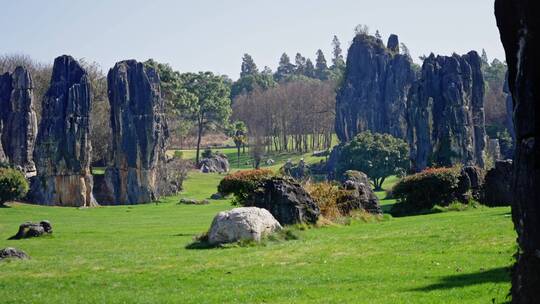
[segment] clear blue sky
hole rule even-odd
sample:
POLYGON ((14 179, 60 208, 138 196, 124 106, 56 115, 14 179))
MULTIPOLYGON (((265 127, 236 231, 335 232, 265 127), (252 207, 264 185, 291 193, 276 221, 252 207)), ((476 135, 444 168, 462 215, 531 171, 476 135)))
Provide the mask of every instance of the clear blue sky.
POLYGON ((180 71, 210 70, 237 79, 242 55, 247 52, 252 55, 260 68, 267 65, 274 69, 281 54, 285 51, 293 58, 297 51, 312 59, 317 49, 322 48, 329 61, 332 35, 336 34, 342 42, 343 50, 347 50, 356 24, 367 24, 372 31, 379 29, 384 38, 395 32, 409 48, 414 58, 432 52, 438 54, 465 53, 472 49, 485 49, 490 57, 504 58, 493 14, 493 0, 279 0, 85 0, 0 0, 0 27, 2 31, 0 47, 0 54, 21 52, 43 62, 52 62, 55 57, 64 53, 99 63, 106 72, 116 61, 132 58, 142 60, 150 58, 169 63, 180 71))

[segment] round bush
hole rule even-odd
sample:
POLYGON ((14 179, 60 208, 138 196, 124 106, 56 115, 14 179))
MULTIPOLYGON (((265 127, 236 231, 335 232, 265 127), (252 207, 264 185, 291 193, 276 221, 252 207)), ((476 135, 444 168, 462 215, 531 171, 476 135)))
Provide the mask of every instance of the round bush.
POLYGON ((262 182, 274 176, 274 174, 271 170, 265 169, 258 169, 254 170, 239 171, 228 175, 222 180, 218 186, 218 192, 224 195, 228 195, 233 194, 235 197, 235 201, 234 203, 242 205, 249 194, 259 187, 262 182))
POLYGON ((392 190, 392 196, 399 200, 394 209, 402 211, 407 210, 410 212, 418 212, 431 209, 436 205, 445 206, 459 198, 459 183, 461 174, 459 168, 429 168, 419 173, 405 177, 398 182, 392 190))
POLYGON ((23 173, 17 170, 8 168, 0 168, 0 205, 12 200, 23 198, 27 193, 29 189, 29 185, 23 173))

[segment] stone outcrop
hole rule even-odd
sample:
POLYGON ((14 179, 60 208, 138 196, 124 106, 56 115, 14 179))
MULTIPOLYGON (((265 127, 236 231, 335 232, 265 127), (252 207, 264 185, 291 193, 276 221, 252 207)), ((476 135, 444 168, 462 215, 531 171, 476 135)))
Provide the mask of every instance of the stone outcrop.
POLYGON ((483 199, 483 189, 485 177, 485 172, 482 168, 475 166, 466 166, 462 168, 459 180, 458 187, 457 196, 459 200, 466 203, 470 201, 470 199, 481 200, 483 199))
POLYGON ((391 35, 386 48, 381 40, 369 35, 359 34, 354 39, 348 52, 346 69, 343 84, 336 98, 336 134, 342 142, 350 141, 356 134, 367 130, 380 133, 387 133, 400 138, 406 138, 407 131, 406 120, 406 109, 408 92, 415 79, 411 58, 405 54, 399 54, 399 41, 396 35, 391 35))
POLYGON ((486 206, 510 206, 513 199, 513 195, 511 185, 513 165, 512 160, 495 161, 495 167, 488 171, 485 177, 483 202, 486 206))
POLYGON ((282 225, 287 225, 301 223, 316 223, 320 214, 320 209, 307 192, 301 185, 289 179, 275 177, 264 181, 260 188, 251 193, 247 199, 245 205, 267 209, 282 225))
POLYGON ((341 187, 346 191, 340 197, 336 203, 342 214, 349 214, 355 210, 363 210, 369 213, 378 215, 382 214, 382 211, 379 200, 371 188, 368 176, 364 173, 359 171, 347 171, 344 175, 344 181, 341 187))
POLYGON ((5 73, 0 75, 0 162, 6 162, 8 161, 4 152, 3 146, 1 141, 1 137, 3 133, 3 122, 5 119, 6 114, 9 107, 11 95, 12 87, 12 81, 10 73, 5 73))
POLYGON ((417 172, 431 165, 443 166, 449 166, 457 163, 484 166, 484 152, 486 145, 485 120, 484 113, 484 82, 481 70, 481 60, 477 53, 473 51, 463 56, 454 55, 450 57, 430 55, 424 61, 420 78, 415 82, 408 98, 407 111, 408 139, 413 167, 417 172))
POLYGON ((89 207, 98 205, 92 195, 93 181, 90 170, 91 154, 92 149, 90 141, 90 116, 92 100, 91 85, 86 72, 72 56, 63 55, 55 59, 53 69, 50 86, 43 99, 41 120, 34 153, 34 159, 37 169, 37 176, 32 179, 30 195, 30 199, 38 204, 64 206, 89 207))
POLYGON ((538 293, 540 286, 540 211, 540 144, 540 2, 528 0, 495 0, 495 12, 502 42, 505 49, 509 72, 509 85, 514 104, 514 122, 516 135, 516 149, 514 155, 514 166, 512 183, 513 191, 512 216, 518 236, 519 249, 516 255, 517 262, 513 268, 512 275, 512 303, 526 304, 538 303, 538 293))
POLYGON ((228 159, 226 155, 220 153, 216 153, 207 158, 203 158, 200 162, 200 171, 203 173, 225 173, 229 172, 230 167, 228 159))
POLYGON ((25 260, 31 258, 23 251, 12 247, 8 247, 6 248, 0 249, 0 260, 7 259, 20 259, 25 260))
POLYGON ((29 176, 35 175, 36 168, 33 159, 33 153, 37 132, 37 118, 34 109, 33 82, 30 74, 25 68, 18 66, 11 75, 7 73, 2 76, 0 88, 3 91, 0 93, 2 118, 1 140, 4 153, 6 158, 12 166, 19 168, 29 176))
POLYGON ((102 188, 108 192, 99 203, 110 204, 134 204, 151 202, 157 199, 160 195, 158 187, 159 173, 159 168, 164 168, 166 143, 169 135, 164 112, 164 102, 161 97, 159 76, 154 69, 134 60, 120 61, 108 72, 109 101, 111 109, 112 142, 111 149, 112 157, 105 173, 105 181, 106 185, 102 188))
POLYGON ((282 229, 281 225, 276 220, 268 210, 259 208, 253 207, 244 207, 218 213, 213 220, 208 236, 208 242, 213 245, 236 242, 242 240, 252 240, 258 242, 265 236, 282 229))
POLYGON ((11 240, 15 240, 27 238, 38 237, 48 234, 52 234, 53 230, 52 231, 52 226, 49 221, 45 220, 38 223, 27 222, 20 225, 17 233, 9 239, 11 240))

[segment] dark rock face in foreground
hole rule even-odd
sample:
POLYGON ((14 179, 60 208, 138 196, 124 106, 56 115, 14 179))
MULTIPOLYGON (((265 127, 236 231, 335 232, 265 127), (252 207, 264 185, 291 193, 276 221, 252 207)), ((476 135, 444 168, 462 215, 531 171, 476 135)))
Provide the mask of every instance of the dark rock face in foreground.
POLYGON ((514 223, 518 236, 519 251, 517 256, 517 260, 512 273, 512 303, 537 303, 540 286, 540 149, 540 2, 531 0, 496 0, 495 11, 502 42, 504 46, 509 70, 509 85, 514 104, 514 118, 516 137, 516 147, 514 161, 512 214, 514 223))
POLYGON ((280 178, 274 178, 266 180, 262 186, 250 195, 246 202, 246 206, 251 207, 257 207, 266 209, 283 225, 288 225, 300 223, 316 223, 320 214, 320 209, 302 186, 292 180, 280 178))
POLYGON ((11 237, 10 240, 15 240, 27 238, 38 237, 42 236, 46 234, 52 234, 53 230, 52 231, 52 226, 49 221, 45 220, 38 223, 27 222, 20 225, 17 234, 11 237))
POLYGON ((0 260, 7 259, 20 259, 25 260, 31 258, 23 251, 15 248, 9 247, 1 249, 0 250, 0 260))
POLYGON ((420 78, 411 89, 407 107, 408 135, 413 166, 416 171, 420 171, 429 166, 435 165, 442 166, 450 166, 457 163, 472 165, 484 166, 484 152, 486 145, 485 120, 484 113, 484 82, 481 70, 481 59, 475 51, 462 56, 454 55, 450 57, 431 55, 424 61, 420 78))
POLYGON ((6 73, 0 81, 4 82, 0 87, 3 92, 0 93, 2 117, 3 123, 1 135, 2 146, 6 157, 11 165, 15 167, 19 167, 28 175, 35 175, 36 168, 33 159, 33 152, 36 139, 37 129, 37 118, 34 109, 33 82, 30 74, 24 67, 17 67, 14 72, 10 75, 6 73), (8 94, 9 88, 11 90, 8 94))
POLYGON ((35 203, 48 205, 85 207, 96 206, 97 204, 92 194, 93 181, 90 169, 91 155, 90 132, 91 88, 87 73, 72 56, 63 55, 55 59, 50 87, 45 95, 42 105, 42 115, 34 155, 37 168, 37 175, 32 181, 30 199, 35 203))
POLYGON ((380 133, 387 133, 400 138, 406 138, 407 127, 406 122, 406 108, 408 92, 414 80, 415 76, 412 67, 412 61, 408 55, 399 54, 399 42, 397 36, 393 35, 389 38, 388 47, 385 47, 381 40, 369 35, 360 34, 355 37, 348 53, 347 66, 343 84, 336 97, 336 132, 341 142, 346 142, 350 140, 357 134, 363 131, 369 130, 380 133))
POLYGON ((111 108, 112 146, 112 159, 105 173, 106 188, 109 194, 103 196, 104 201, 99 203, 112 204, 134 204, 150 202, 156 200, 160 195, 157 184, 161 174, 159 169, 165 161, 165 155, 166 143, 169 135, 164 112, 164 102, 161 97, 159 76, 154 69, 134 60, 130 60, 117 63, 108 73, 109 100, 111 108))

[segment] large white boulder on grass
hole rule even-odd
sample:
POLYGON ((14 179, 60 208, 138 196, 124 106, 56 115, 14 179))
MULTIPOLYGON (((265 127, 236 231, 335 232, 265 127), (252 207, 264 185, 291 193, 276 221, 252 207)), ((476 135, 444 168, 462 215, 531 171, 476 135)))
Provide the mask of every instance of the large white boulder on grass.
POLYGON ((254 207, 242 207, 218 213, 213 220, 208 237, 209 243, 214 245, 219 244, 235 242, 241 240, 249 240, 260 241, 264 236, 280 230, 282 228, 278 221, 274 218, 270 212, 265 209, 254 207))

